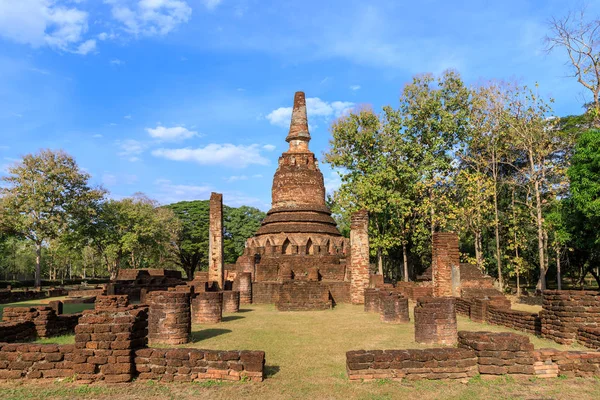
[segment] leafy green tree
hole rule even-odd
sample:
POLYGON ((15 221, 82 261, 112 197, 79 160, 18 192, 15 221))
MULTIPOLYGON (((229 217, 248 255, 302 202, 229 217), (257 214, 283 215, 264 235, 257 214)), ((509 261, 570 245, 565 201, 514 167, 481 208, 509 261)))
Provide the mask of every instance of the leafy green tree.
POLYGON ((81 171, 73 158, 63 151, 42 150, 36 154, 27 155, 18 163, 8 168, 9 175, 2 178, 6 185, 0 188, 0 221, 5 227, 34 242, 36 251, 35 286, 41 286, 41 267, 42 247, 45 242, 56 238, 67 229, 72 221, 83 218, 91 213, 93 209, 92 204, 101 200, 104 195, 103 190, 91 188, 88 183, 89 174, 81 171))
POLYGON ((238 257, 243 254, 245 247, 246 240, 255 234, 266 215, 265 213, 256 208, 247 206, 234 207, 224 206, 224 261, 227 263, 235 263, 238 257))

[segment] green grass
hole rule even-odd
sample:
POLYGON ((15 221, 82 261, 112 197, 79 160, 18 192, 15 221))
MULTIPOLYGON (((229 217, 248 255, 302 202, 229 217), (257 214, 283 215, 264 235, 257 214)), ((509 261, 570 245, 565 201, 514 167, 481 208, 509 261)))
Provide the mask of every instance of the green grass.
MULTIPOLYGON (((212 325, 193 325, 194 342, 179 347, 194 347, 208 349, 234 349, 265 350, 267 380, 261 383, 224 383, 211 381, 196 383, 182 384, 141 381, 123 385, 98 384, 86 386, 66 382, 47 384, 39 382, 9 382, 0 384, 0 399, 31 399, 36 398, 63 399, 68 398, 119 399, 195 399, 199 397, 215 399, 389 399, 413 398, 419 400, 446 399, 563 399, 573 400, 598 398, 600 394, 600 380, 556 379, 528 381, 502 377, 492 380, 475 377, 467 383, 440 381, 396 382, 385 380, 367 383, 349 382, 345 369, 345 352, 349 350, 418 348, 433 347, 414 343, 414 324, 392 325, 381 323, 377 314, 364 313, 361 306, 340 304, 334 310, 310 312, 278 312, 273 305, 256 305, 243 307, 242 313, 226 314, 223 323, 212 325)), ((474 330, 507 331, 506 328, 475 323, 459 316, 459 329, 474 330)), ((536 347, 566 348, 553 342, 530 336, 536 347)), ((56 340, 69 340, 65 337, 56 340)))

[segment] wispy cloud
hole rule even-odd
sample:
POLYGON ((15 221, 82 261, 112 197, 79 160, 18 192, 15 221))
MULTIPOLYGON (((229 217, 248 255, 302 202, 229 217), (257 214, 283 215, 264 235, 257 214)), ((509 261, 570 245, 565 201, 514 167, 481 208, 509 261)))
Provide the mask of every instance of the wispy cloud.
POLYGON ((111 13, 114 20, 118 21, 121 25, 123 30, 135 36, 150 36, 165 35, 172 31, 179 25, 188 22, 191 17, 192 9, 185 0, 105 0, 111 7, 111 13))
POLYGON ((222 0, 202 0, 202 2, 205 6, 206 8, 210 10, 214 10, 217 7, 222 3, 222 0))
POLYGON ((191 138, 195 136, 199 136, 198 132, 189 130, 182 126, 166 127, 162 126, 158 126, 155 128, 146 128, 146 130, 152 138, 157 139, 161 141, 176 141, 183 140, 191 138))
POLYGON ((119 59, 113 59, 108 62, 112 65, 118 66, 123 64, 123 61, 119 59))
POLYGON ((117 153, 120 156, 127 159, 132 162, 140 161, 140 155, 147 149, 147 144, 133 139, 127 139, 125 140, 119 140, 115 142, 121 151, 117 153))
POLYGON ((268 151, 272 151, 276 149, 276 146, 271 144, 267 144, 263 146, 263 150, 264 149, 268 151))
MULTIPOLYGON (((339 101, 327 102, 315 97, 315 98, 306 98, 307 111, 309 119, 314 118, 328 119, 332 117, 338 117, 351 110, 354 106, 353 102, 339 101)), ((283 127, 289 126, 292 112, 292 107, 281 107, 272 111, 266 115, 266 118, 271 124, 283 127)))
POLYGON ((356 91, 362 88, 361 87, 360 85, 351 85, 349 88, 353 91, 356 91))
POLYGON ((164 158, 175 161, 183 161, 194 162, 201 165, 220 165, 235 168, 243 168, 253 164, 260 165, 268 165, 270 161, 260 154, 260 147, 256 144, 248 145, 216 144, 212 143, 200 148, 191 148, 169 149, 162 148, 152 151, 152 155, 157 157, 164 158))

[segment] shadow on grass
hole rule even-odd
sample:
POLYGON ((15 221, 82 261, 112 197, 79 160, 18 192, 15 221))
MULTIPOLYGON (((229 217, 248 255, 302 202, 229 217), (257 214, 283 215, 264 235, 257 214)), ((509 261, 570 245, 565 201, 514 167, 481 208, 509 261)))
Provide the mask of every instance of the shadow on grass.
POLYGON ((222 317, 222 322, 225 322, 237 320, 245 318, 246 317, 241 316, 231 315, 230 316, 226 316, 222 317))
POLYGON ((239 309, 240 310, 237 312, 242 313, 252 312, 254 310, 250 309, 239 309))
POLYGON ((272 377, 277 374, 280 370, 280 367, 278 366, 269 365, 265 365, 264 370, 264 375, 267 379, 272 377))
POLYGON ((212 329, 206 329, 198 331, 193 331, 191 335, 192 342, 196 342, 229 333, 233 332, 228 329, 222 329, 214 328, 212 329))

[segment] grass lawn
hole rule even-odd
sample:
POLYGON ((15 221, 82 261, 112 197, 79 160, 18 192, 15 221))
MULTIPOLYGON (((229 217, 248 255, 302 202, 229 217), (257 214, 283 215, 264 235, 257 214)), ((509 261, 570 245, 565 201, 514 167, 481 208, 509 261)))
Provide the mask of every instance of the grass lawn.
MULTIPOLYGON (((222 324, 193 326, 193 343, 180 346, 227 350, 236 349, 261 350, 266 351, 267 379, 262 383, 229 383, 209 382, 185 384, 162 384, 155 382, 138 382, 120 385, 97 384, 86 386, 65 382, 44 383, 36 382, 10 382, 0 384, 0 399, 57 399, 70 398, 109 399, 114 397, 140 399, 191 399, 201 395, 206 398, 229 399, 245 398, 278 399, 394 399, 408 398, 418 400, 441 399, 567 399, 572 400, 598 398, 600 394, 600 380, 588 379, 514 380, 502 377, 494 381, 475 379, 468 383, 427 381, 400 383, 384 381, 368 383, 348 382, 345 370, 345 351, 361 349, 391 349, 432 347, 414 343, 414 324, 390 325, 381 323, 377 314, 364 313, 362 307, 342 304, 330 311, 300 312, 278 312, 273 305, 256 305, 243 307, 242 312, 235 314, 225 314, 222 324)), ((459 329, 500 331, 506 328, 474 323, 459 316, 459 329)), ((530 336, 536 347, 566 348, 553 342, 530 336)), ((59 338, 62 344, 73 340, 72 336, 59 338)))

